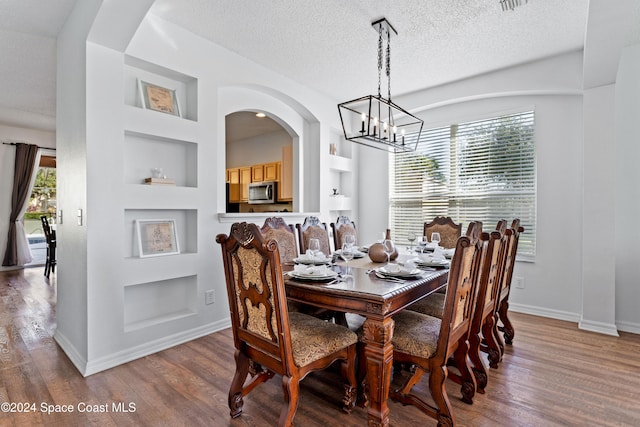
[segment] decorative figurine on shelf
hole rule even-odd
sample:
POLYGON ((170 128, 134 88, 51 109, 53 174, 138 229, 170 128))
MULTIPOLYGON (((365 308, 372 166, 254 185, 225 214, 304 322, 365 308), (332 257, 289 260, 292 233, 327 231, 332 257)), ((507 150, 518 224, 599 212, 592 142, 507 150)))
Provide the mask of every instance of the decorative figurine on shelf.
POLYGON ((333 196, 335 196, 339 195, 338 190, 337 188, 333 188, 333 196))

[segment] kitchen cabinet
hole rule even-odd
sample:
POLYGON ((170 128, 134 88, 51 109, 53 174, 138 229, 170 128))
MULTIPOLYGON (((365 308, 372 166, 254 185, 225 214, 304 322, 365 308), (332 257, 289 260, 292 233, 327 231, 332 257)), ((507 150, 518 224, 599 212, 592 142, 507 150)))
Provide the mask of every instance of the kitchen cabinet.
POLYGON ((264 165, 262 164, 251 165, 251 182, 261 182, 265 181, 264 176, 264 165))
POLYGON ((278 163, 280 162, 273 162, 271 163, 267 163, 263 165, 264 175, 264 181, 278 181, 278 163))
POLYGON ((293 145, 288 145, 283 147, 282 152, 282 162, 277 162, 278 176, 278 201, 293 201, 293 145))
POLYGON ((239 203, 248 201, 248 185, 251 181, 252 175, 252 167, 241 167, 239 168, 232 168, 227 170, 229 186, 229 203, 239 203))

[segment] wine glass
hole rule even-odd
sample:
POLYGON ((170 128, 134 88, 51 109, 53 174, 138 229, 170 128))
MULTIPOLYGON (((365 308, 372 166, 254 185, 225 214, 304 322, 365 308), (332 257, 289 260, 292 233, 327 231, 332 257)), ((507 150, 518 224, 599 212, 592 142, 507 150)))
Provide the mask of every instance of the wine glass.
POLYGON ((424 253, 424 251, 428 242, 427 237, 425 236, 420 236, 418 240, 418 244, 421 253, 424 253))
POLYGON ((441 239, 440 233, 438 232, 433 232, 431 235, 431 242, 436 244, 436 246, 439 246, 441 239))
POLYGON ((345 242, 346 243, 349 244, 352 248, 352 252, 354 253, 356 252, 354 247, 356 243, 356 240, 355 235, 351 234, 347 234, 343 236, 343 246, 345 242))
POLYGON ((394 242, 390 239, 385 239, 383 242, 383 246, 384 252, 387 256, 387 264, 389 263, 390 259, 390 255, 394 252, 395 248, 394 242))
POLYGON ((350 274, 350 272, 349 261, 353 259, 354 255, 354 251, 353 244, 351 243, 344 242, 342 246, 340 254, 341 258, 345 261, 346 267, 346 274, 350 274))
POLYGON ((315 238, 311 238, 309 241, 308 251, 310 254, 312 258, 314 258, 320 254, 320 244, 319 239, 315 238))
POLYGON ((410 251, 412 254, 413 250, 413 243, 416 239, 416 235, 415 233, 410 231, 407 236, 407 238, 410 243, 410 251))

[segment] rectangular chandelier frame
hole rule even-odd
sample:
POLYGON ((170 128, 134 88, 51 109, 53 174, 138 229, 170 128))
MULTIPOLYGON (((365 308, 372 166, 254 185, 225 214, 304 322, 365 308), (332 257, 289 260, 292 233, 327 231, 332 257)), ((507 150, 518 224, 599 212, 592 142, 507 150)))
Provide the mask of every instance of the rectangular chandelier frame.
POLYGON ((367 95, 338 105, 339 112, 345 138, 352 142, 378 149, 394 152, 404 152, 415 151, 423 128, 423 121, 388 99, 378 95, 367 95))

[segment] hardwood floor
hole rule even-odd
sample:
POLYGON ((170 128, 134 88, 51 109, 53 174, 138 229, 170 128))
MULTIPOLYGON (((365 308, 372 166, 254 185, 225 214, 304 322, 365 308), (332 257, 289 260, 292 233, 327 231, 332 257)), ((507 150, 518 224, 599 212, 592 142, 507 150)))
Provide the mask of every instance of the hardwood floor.
MULTIPOLYGON (((245 398, 244 412, 240 418, 231 421, 227 404, 227 393, 233 371, 233 345, 230 330, 225 330, 85 378, 80 375, 51 337, 55 328, 55 275, 47 282, 40 268, 0 273, 0 402, 11 402, 17 410, 19 405, 29 404, 34 411, 19 413, 0 412, 0 426, 276 426, 283 398, 279 377, 261 385, 245 398), (48 405, 71 405, 73 412, 43 413, 48 405)), ((513 346, 509 346, 498 370, 490 369, 486 395, 476 395, 473 405, 462 404, 458 386, 450 382, 447 386, 459 426, 640 426, 640 335, 623 333, 617 338, 581 331, 572 323, 513 313, 516 334, 513 346)), ((301 399, 295 420, 297 426, 367 426, 366 409, 356 408, 351 415, 340 412, 341 385, 337 370, 311 375, 301 383, 301 399)), ((421 425, 436 426, 436 422, 415 409, 391 402, 391 426, 421 425)), ((424 380, 419 386, 426 390, 424 380)))

